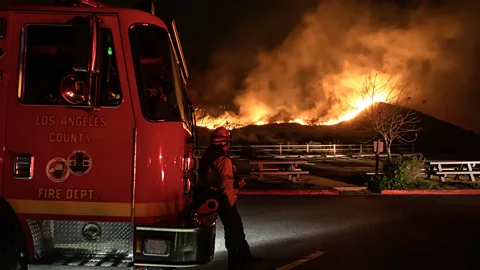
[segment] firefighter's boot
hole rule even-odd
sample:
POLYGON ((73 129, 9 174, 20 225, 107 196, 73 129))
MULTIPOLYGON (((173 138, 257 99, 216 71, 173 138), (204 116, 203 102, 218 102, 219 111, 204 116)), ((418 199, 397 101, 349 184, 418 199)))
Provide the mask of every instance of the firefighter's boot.
POLYGON ((260 262, 263 260, 261 257, 254 256, 251 253, 243 257, 242 262, 243 269, 247 269, 260 262))
POLYGON ((245 269, 243 266, 243 264, 241 258, 238 253, 229 252, 228 255, 228 270, 238 270, 245 269))

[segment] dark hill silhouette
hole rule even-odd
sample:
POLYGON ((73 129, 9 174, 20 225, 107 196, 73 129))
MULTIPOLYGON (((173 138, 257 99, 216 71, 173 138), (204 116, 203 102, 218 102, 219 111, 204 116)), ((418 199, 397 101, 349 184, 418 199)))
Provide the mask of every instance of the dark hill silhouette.
MULTIPOLYGON (((360 127, 360 123, 365 123, 367 117, 363 114, 361 114, 354 119, 330 126, 306 126, 298 124, 270 124, 259 126, 252 125, 237 129, 232 131, 234 140, 232 144, 267 144, 292 143, 304 144, 312 141, 326 143, 364 143, 371 140, 375 133, 366 131, 360 127)), ((417 132, 417 140, 414 142, 416 151, 422 153, 429 158, 449 159, 480 159, 480 136, 472 131, 468 131, 449 123, 419 112, 416 113, 420 120, 418 126, 422 127, 422 130, 417 132)), ((200 145, 207 145, 210 132, 207 128, 198 127, 200 145)), ((393 105, 384 104, 390 106, 395 109, 393 105)))

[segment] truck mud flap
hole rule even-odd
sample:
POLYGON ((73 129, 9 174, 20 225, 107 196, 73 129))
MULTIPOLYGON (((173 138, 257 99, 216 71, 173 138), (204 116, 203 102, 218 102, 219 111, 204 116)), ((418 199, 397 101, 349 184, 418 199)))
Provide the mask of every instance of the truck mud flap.
POLYGON ((215 248, 215 241, 216 225, 194 228, 168 228, 146 227, 137 227, 135 230, 135 244, 134 261, 136 266, 169 267, 191 267, 209 263, 213 260, 215 248))

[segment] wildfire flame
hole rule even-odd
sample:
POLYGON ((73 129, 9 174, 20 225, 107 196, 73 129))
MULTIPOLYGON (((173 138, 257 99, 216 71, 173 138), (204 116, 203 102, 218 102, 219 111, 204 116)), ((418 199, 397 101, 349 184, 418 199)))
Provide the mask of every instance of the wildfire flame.
MULTIPOLYGON (((214 129, 220 126, 224 126, 229 129, 235 129, 250 125, 258 125, 288 123, 296 123, 302 125, 334 125, 346 121, 352 120, 360 114, 367 108, 377 102, 389 102, 389 96, 392 92, 389 85, 385 84, 383 89, 365 89, 365 76, 353 76, 340 81, 340 85, 346 86, 351 85, 348 92, 350 93, 338 106, 331 109, 326 117, 315 117, 308 111, 303 112, 296 116, 285 120, 270 120, 279 112, 268 106, 266 102, 260 100, 252 101, 248 107, 252 109, 247 112, 240 110, 240 113, 229 111, 224 112, 221 116, 215 117, 207 114, 197 113, 197 122, 198 126, 214 129), (362 89, 360 93, 357 89, 362 89)), ((390 81, 388 75, 381 75, 379 80, 390 81)), ((245 92, 251 93, 249 90, 245 92)))
MULTIPOLYGON (((278 46, 270 49, 257 48, 255 52, 248 50, 235 50, 230 45, 227 50, 216 53, 212 62, 212 68, 197 78, 203 79, 201 97, 208 109, 197 111, 197 124, 210 129, 221 126, 233 129, 249 125, 261 125, 275 123, 297 123, 303 125, 332 125, 353 119, 368 107, 377 102, 389 102, 388 97, 396 91, 389 86, 384 89, 371 89, 374 95, 365 94, 365 79, 375 73, 380 81, 404 81, 421 89, 434 89, 436 94, 437 83, 433 83, 434 78, 444 78, 446 73, 460 66, 455 55, 442 47, 463 34, 463 28, 461 23, 442 13, 426 17, 421 9, 405 17, 400 26, 392 23, 378 24, 381 16, 376 14, 388 14, 368 5, 359 4, 355 1, 322 1, 317 8, 306 13, 298 26, 290 32, 278 46), (219 112, 219 107, 211 108, 212 103, 230 104, 233 100, 234 109, 225 109, 219 112), (245 61, 255 54, 254 62, 245 61)), ((251 45, 247 37, 242 44, 251 45)))

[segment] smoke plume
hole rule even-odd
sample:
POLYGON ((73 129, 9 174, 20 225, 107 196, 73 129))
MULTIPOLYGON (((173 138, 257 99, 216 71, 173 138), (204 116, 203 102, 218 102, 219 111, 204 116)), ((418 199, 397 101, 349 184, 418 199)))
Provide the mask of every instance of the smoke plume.
POLYGON ((205 94, 200 102, 206 105, 206 110, 198 114, 200 124, 220 119, 240 125, 295 121, 304 123, 329 124, 352 118, 351 112, 358 99, 357 90, 362 87, 366 76, 377 73, 380 78, 400 79, 418 90, 416 97, 417 109, 449 121, 465 126, 462 122, 465 103, 473 98, 479 101, 478 87, 473 82, 478 73, 478 49, 479 39, 475 28, 479 17, 473 6, 476 2, 461 1, 463 6, 455 6, 447 1, 433 5, 423 2, 414 7, 401 8, 392 4, 388 5, 362 1, 336 1, 321 1, 316 8, 306 12, 298 24, 279 45, 271 49, 258 49, 252 57, 248 57, 248 40, 239 41, 237 47, 218 51, 214 57, 213 68, 201 76, 205 94))

